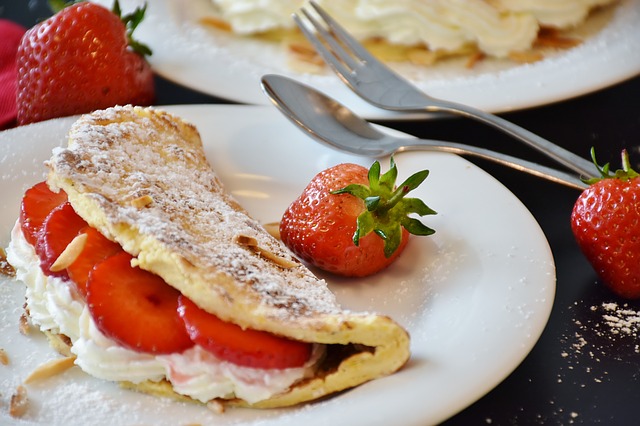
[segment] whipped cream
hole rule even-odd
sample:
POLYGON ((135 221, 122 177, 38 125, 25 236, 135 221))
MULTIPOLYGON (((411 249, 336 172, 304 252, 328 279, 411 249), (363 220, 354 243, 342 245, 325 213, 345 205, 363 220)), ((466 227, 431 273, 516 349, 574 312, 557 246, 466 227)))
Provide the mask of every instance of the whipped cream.
POLYGON ((500 10, 506 10, 512 13, 524 13, 533 15, 539 21, 541 25, 564 29, 575 27, 584 21, 592 9, 613 3, 616 0, 494 0, 494 2, 500 10))
MULTIPOLYGON (((318 3, 359 39, 381 38, 392 44, 405 45, 424 45, 433 50, 457 51, 470 44, 477 45, 481 51, 496 57, 506 57, 509 53, 530 49, 536 39, 541 24, 564 29, 580 24, 594 7, 611 3, 615 0, 340 0, 317 0, 318 3)), ((280 29, 290 29, 295 26, 290 14, 309 4, 306 0, 211 0, 220 18, 227 22, 235 33, 245 35, 280 29)))
POLYGON ((72 342, 71 352, 76 355, 75 363, 88 374, 105 380, 138 383, 148 380, 155 381, 166 379, 171 382, 176 392, 203 402, 216 398, 227 398, 238 397, 250 403, 254 403, 284 391, 298 381, 312 374, 323 352, 319 345, 315 345, 311 358, 304 366, 296 368, 264 370, 244 367, 219 359, 198 345, 180 353, 157 355, 138 352, 122 347, 102 333, 97 327, 82 296, 77 292, 73 283, 57 277, 47 276, 41 271, 39 259, 34 249, 24 238, 20 225, 16 223, 12 231, 10 244, 7 249, 7 259, 16 271, 16 277, 26 285, 26 302, 32 322, 42 330, 67 335, 72 342))
POLYGON ((12 237, 7 251, 7 260, 14 268, 16 272, 16 278, 26 284, 26 298, 29 315, 33 322, 39 326, 42 331, 49 331, 56 334, 64 334, 74 341, 79 338, 80 332, 78 319, 83 310, 85 304, 72 283, 55 277, 48 277, 41 272, 40 261, 33 247, 25 239, 18 221, 12 231, 12 237))

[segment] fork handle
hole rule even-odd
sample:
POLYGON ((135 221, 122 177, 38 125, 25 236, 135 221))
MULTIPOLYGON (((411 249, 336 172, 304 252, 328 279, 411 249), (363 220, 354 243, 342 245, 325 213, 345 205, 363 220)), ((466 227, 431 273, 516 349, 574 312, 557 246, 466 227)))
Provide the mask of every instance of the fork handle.
POLYGON ((551 168, 519 158, 511 156, 479 147, 466 145, 452 142, 442 143, 430 140, 407 138, 409 139, 398 139, 398 145, 402 145, 395 152, 400 152, 410 150, 418 150, 447 152, 464 156, 472 156, 493 162, 508 167, 557 183, 579 190, 583 190, 589 186, 580 180, 577 176, 571 175, 562 171, 551 168))
MULTIPOLYGON (((452 102, 437 102, 432 97, 428 101, 424 102, 424 106, 408 106, 394 109, 399 110, 415 112, 444 112, 459 115, 479 121, 492 126, 538 150, 566 167, 585 177, 592 177, 597 171, 594 164, 587 160, 513 123, 493 114, 465 105, 452 102)), ((419 99, 416 103, 418 105, 422 103, 419 99)), ((413 99, 412 103, 417 100, 413 99)))

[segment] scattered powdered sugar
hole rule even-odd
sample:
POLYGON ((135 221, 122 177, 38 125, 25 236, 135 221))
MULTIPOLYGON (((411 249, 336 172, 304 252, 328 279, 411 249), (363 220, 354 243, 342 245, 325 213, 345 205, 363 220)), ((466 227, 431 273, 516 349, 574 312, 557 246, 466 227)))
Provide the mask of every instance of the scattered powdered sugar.
MULTIPOLYGON (((593 316, 586 319, 573 319, 574 325, 578 328, 575 332, 569 349, 573 352, 578 354, 587 352, 593 359, 598 359, 596 353, 606 356, 607 349, 622 343, 632 344, 636 353, 640 353, 640 310, 636 310, 627 303, 609 302, 602 302, 601 304, 589 306, 589 311, 593 316)), ((568 357, 570 352, 562 352, 563 357, 568 357)))
MULTIPOLYGON (((607 327, 612 336, 621 335, 638 336, 640 329, 640 312, 630 308, 627 303, 620 306, 618 303, 612 302, 610 303, 603 303, 600 307, 594 306, 590 307, 594 311, 601 311, 603 312, 602 316, 603 322, 607 327)), ((636 352, 638 352, 638 347, 636 344, 636 352)))
MULTIPOLYGON (((612 362, 623 361, 624 355, 629 352, 620 350, 625 347, 631 347, 633 353, 640 354, 640 310, 634 309, 625 303, 621 304, 616 302, 602 302, 602 303, 589 306, 587 311, 573 319, 573 331, 562 336, 563 350, 559 355, 567 361, 567 370, 571 371, 577 368, 589 374, 590 382, 599 383, 609 380, 609 374, 603 361, 612 362)), ((563 375, 561 371, 558 375, 558 382, 562 382, 563 375)), ((580 307, 582 302, 575 302, 573 309, 580 307)), ((580 383, 580 387, 586 387, 587 383, 580 383)))
POLYGON ((507 421, 500 417, 487 416, 483 418, 484 424, 537 424, 541 425, 554 424, 562 425, 626 423, 629 419, 618 418, 608 409, 604 411, 598 409, 606 404, 601 395, 611 389, 623 392, 624 386, 634 386, 633 381, 637 374, 638 357, 640 356, 640 309, 636 303, 609 301, 593 303, 578 300, 569 305, 559 309, 565 309, 572 320, 566 324, 566 329, 557 334, 559 351, 555 356, 561 359, 550 362, 549 366, 556 365, 557 370, 550 370, 546 364, 546 358, 554 354, 542 353, 541 367, 546 371, 528 378, 528 382, 537 389, 546 389, 540 398, 530 397, 528 407, 520 407, 510 414, 507 421), (630 383, 619 383, 620 374, 628 374, 630 383), (548 400, 544 395, 551 395, 548 400), (600 414, 608 417, 599 418, 600 414))
MULTIPOLYGON (((206 281, 215 281, 221 272, 244 288, 234 289, 226 288, 218 297, 227 298, 250 287, 270 314, 286 318, 291 315, 306 315, 314 312, 335 313, 339 311, 336 300, 324 281, 318 279, 304 267, 283 268, 234 242, 238 235, 256 238, 258 246, 288 261, 294 261, 293 255, 283 244, 265 232, 257 221, 249 217, 223 189, 222 185, 205 158, 198 132, 192 125, 163 112, 129 107, 117 107, 85 116, 75 123, 70 132, 70 147, 56 149, 49 164, 56 183, 66 190, 72 203, 85 218, 93 214, 94 207, 81 206, 87 201, 98 207, 107 220, 100 231, 113 236, 125 249, 137 255, 140 263, 158 261, 158 252, 170 253, 161 262, 179 257, 194 266, 206 281), (153 201, 142 209, 131 202, 141 197, 150 197, 153 201), (122 225, 127 227, 126 235, 120 236, 122 225), (74 197, 73 190, 80 194, 74 197)), ((172 285, 178 284, 163 276, 172 285)))
MULTIPOLYGON (((558 371, 556 380, 559 385, 572 386, 574 395, 579 395, 579 391, 589 392, 590 386, 604 386, 614 380, 610 371, 616 371, 630 363, 637 364, 637 357, 640 352, 640 311, 625 302, 621 303, 606 301, 589 306, 582 301, 577 301, 567 309, 575 311, 571 325, 570 331, 561 336, 562 350, 559 355, 565 360, 565 366, 558 371)), ((579 413, 571 411, 572 416, 567 421, 568 425, 580 420, 579 413)))

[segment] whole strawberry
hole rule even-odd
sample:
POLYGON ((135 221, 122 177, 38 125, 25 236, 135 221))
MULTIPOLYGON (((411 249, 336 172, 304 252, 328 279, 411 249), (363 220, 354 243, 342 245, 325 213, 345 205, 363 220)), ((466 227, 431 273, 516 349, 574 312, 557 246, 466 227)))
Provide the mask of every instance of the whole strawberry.
POLYGON ((407 217, 412 213, 422 216, 436 213, 417 198, 405 198, 406 194, 421 184, 428 175, 427 170, 415 173, 396 189, 397 168, 392 158, 390 170, 381 175, 379 162, 375 162, 369 170, 359 165, 347 163, 338 165, 321 172, 313 178, 300 196, 289 207, 284 214, 280 223, 280 234, 283 242, 300 258, 320 268, 339 275, 363 277, 374 273, 384 268, 394 261, 407 244, 409 233, 420 235, 429 235, 435 232, 415 218, 407 217))
POLYGON ((94 3, 80 2, 63 9, 52 17, 28 30, 22 39, 17 54, 18 79, 17 84, 17 120, 20 125, 52 118, 88 112, 119 104, 150 105, 154 100, 154 86, 152 70, 143 55, 152 53, 147 47, 132 40, 132 32, 143 18, 146 7, 137 9, 131 14, 121 17, 120 7, 117 0, 112 11, 94 3))
POLYGON ((593 160, 601 174, 601 178, 595 178, 587 181, 590 185, 579 197, 574 206, 571 218, 571 225, 579 247, 606 285, 619 295, 626 298, 640 298, 640 175, 630 167, 627 151, 622 152, 622 168, 611 175, 608 164, 602 167, 598 165, 592 150, 593 160))

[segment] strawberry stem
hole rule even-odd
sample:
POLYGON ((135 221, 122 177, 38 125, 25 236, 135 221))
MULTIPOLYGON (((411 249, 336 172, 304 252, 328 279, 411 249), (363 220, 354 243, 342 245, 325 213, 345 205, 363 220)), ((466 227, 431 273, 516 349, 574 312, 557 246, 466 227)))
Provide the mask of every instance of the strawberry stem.
POLYGON ((592 147, 590 151, 592 160, 601 176, 584 179, 584 182, 588 184, 592 184, 605 179, 619 179, 625 181, 627 181, 633 178, 640 176, 640 174, 631 167, 628 153, 626 149, 621 150, 621 157, 622 169, 618 169, 612 174, 610 170, 610 165, 608 162, 601 167, 596 160, 595 149, 592 147))
POLYGON ((369 186, 357 184, 351 184, 343 188, 330 192, 334 194, 349 194, 364 200, 366 210, 357 217, 357 228, 353 236, 353 242, 357 247, 361 238, 373 232, 385 241, 384 252, 386 257, 390 257, 398 248, 402 240, 402 228, 415 235, 432 235, 435 231, 423 224, 420 220, 407 216, 413 213, 422 216, 436 214, 436 212, 430 208, 421 200, 417 198, 406 198, 407 194, 418 187, 429 176, 429 170, 424 170, 414 173, 396 188, 395 184, 398 173, 394 159, 391 157, 389 170, 381 176, 380 165, 378 161, 374 162, 368 173, 369 186))

